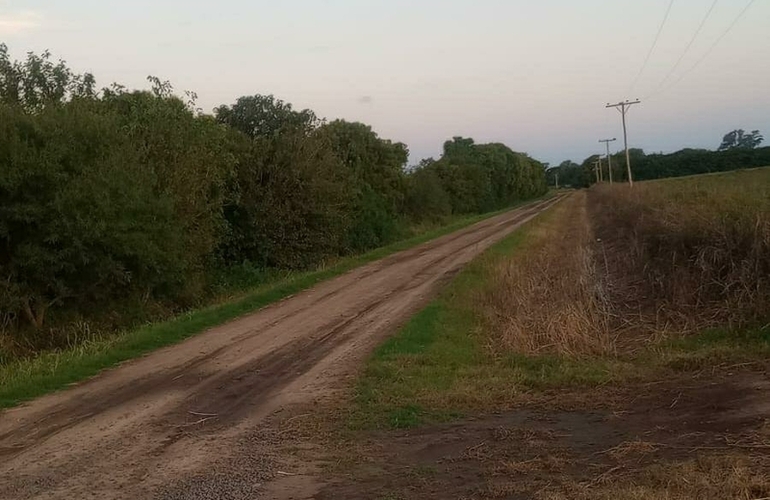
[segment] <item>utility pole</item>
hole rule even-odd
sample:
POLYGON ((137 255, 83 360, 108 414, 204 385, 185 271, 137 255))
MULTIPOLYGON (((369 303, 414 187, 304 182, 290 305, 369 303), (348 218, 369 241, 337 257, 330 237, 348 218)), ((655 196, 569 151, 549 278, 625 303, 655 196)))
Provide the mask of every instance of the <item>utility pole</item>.
POLYGON ((609 182, 611 186, 613 183, 612 172, 612 168, 611 157, 609 147, 609 143, 618 140, 616 138, 600 140, 598 142, 605 143, 606 147, 608 163, 609 178, 609 182))
POLYGON ((626 116, 627 110, 633 105, 642 102, 638 99, 634 101, 625 100, 616 104, 607 104, 606 108, 615 108, 622 114, 622 120, 624 136, 624 142, 627 166, 629 185, 633 188, 633 182, 628 145, 627 136, 626 116))
POLYGON ((600 172, 599 168, 600 164, 600 158, 593 163, 597 185, 600 181, 600 172))
POLYGON ((559 174, 557 171, 555 174, 555 185, 556 189, 559 189, 559 174))
POLYGON ((598 165, 599 173, 599 182, 604 182, 604 170, 602 167, 602 157, 603 156, 599 155, 599 158, 596 159, 596 164, 598 165))

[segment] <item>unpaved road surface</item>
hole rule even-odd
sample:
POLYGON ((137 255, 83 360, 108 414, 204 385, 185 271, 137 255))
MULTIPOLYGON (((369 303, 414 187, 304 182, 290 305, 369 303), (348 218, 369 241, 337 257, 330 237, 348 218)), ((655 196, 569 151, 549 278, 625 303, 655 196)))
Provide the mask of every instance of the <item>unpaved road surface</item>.
MULTIPOLYGON (((236 456, 231 471, 218 471, 220 485, 213 488, 193 486, 181 493, 168 493, 169 486, 199 474, 221 459, 244 451, 237 443, 276 410, 317 400, 345 383, 371 349, 422 307, 462 266, 494 243, 559 200, 551 198, 496 216, 444 237, 362 267, 257 312, 108 371, 84 383, 0 414, 0 498, 140 499, 161 497, 192 498, 253 498, 258 494, 259 472, 233 485, 227 479, 241 474, 236 456)), ((243 457, 253 470, 260 457, 243 457)))

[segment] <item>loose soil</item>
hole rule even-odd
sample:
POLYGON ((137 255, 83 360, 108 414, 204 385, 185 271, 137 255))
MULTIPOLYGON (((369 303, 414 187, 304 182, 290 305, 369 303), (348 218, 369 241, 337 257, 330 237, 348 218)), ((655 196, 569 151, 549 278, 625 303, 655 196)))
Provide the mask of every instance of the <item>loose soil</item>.
MULTIPOLYGON (((624 484, 661 492, 661 496, 645 495, 637 498, 770 498, 770 419, 768 364, 765 369, 687 378, 621 388, 546 394, 522 399, 521 408, 447 424, 423 427, 413 430, 359 433, 328 441, 338 447, 326 457, 346 457, 345 462, 327 462, 325 473, 302 472, 303 464, 318 460, 319 449, 295 448, 293 463, 305 483, 315 481, 312 488, 305 486, 304 496, 282 497, 327 500, 380 499, 433 499, 628 498, 624 484), (682 496, 676 496, 674 483, 680 467, 690 464, 714 463, 729 473, 732 468, 745 467, 744 484, 735 485, 741 496, 713 496, 727 488, 724 484, 684 485, 682 496)), ((690 479, 718 482, 712 471, 698 469, 690 479)), ((296 442, 305 442, 309 436, 297 435, 296 442)), ((281 499, 280 490, 270 493, 281 499)))
POLYGON ((109 498, 310 498, 318 488, 311 466, 304 466, 305 476, 277 469, 286 459, 277 455, 289 440, 275 423, 294 408, 322 405, 353 377, 364 356, 434 297, 439 288, 475 256, 559 200, 555 198, 532 204, 489 219, 445 237, 360 268, 265 309, 106 372, 80 385, 0 413, 0 498, 109 498))

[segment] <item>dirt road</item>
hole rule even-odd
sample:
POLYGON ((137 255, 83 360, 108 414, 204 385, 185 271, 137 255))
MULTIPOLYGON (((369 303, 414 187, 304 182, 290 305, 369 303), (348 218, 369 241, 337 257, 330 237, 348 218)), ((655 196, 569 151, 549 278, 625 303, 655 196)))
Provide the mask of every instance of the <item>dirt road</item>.
POLYGON ((197 475, 219 459, 245 453, 234 445, 274 411, 299 403, 307 404, 342 386, 372 348, 430 300, 442 284, 479 253, 557 201, 553 199, 532 204, 486 220, 455 233, 357 269, 262 310, 106 372, 85 383, 0 414, 0 498, 101 498, 252 498, 260 492, 259 457, 246 451, 251 477, 240 475, 237 484, 229 482, 228 470, 219 471, 219 486, 194 485, 174 493, 172 486, 197 475))

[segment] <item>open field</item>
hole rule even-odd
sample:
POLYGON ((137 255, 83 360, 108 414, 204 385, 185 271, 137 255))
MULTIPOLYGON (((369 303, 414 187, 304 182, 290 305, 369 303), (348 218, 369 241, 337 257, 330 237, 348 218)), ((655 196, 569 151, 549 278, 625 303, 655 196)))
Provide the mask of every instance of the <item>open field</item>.
MULTIPOLYGON (((328 461, 316 498, 338 499, 481 498, 644 498, 661 499, 716 498, 753 499, 770 497, 770 405, 767 399, 770 340, 770 246, 770 168, 719 175, 640 184, 631 192, 624 186, 602 186, 577 194, 488 251, 460 274, 438 299, 413 318, 400 333, 379 347, 367 364, 346 405, 331 411, 313 425, 313 434, 327 436, 323 446, 342 462, 328 461)), ((310 439, 301 426, 287 426, 300 441, 310 439)), ((308 459, 300 450, 297 463, 308 459)))

